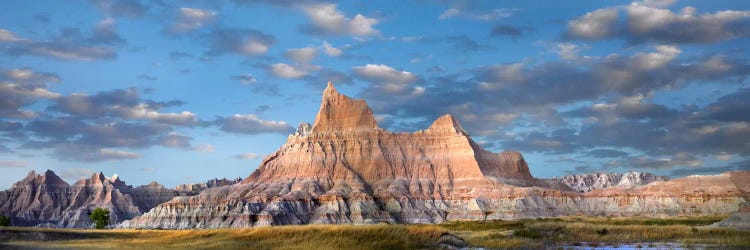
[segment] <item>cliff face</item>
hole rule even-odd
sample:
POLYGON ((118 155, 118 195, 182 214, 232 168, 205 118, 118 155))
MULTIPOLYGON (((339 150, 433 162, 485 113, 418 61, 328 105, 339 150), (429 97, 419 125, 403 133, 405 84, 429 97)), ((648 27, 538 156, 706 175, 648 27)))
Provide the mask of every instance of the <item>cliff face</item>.
MULTIPOLYGON (((0 214, 9 215, 14 225, 21 226, 67 227, 85 228, 92 225, 88 215, 93 209, 100 207, 110 210, 110 223, 116 224, 124 220, 138 216, 156 206, 180 195, 196 195, 198 191, 180 191, 166 188, 156 182, 134 188, 121 180, 118 176, 106 177, 102 173, 94 174, 89 178, 80 180, 71 185, 62 180, 53 171, 49 170, 43 174, 39 175, 32 171, 22 180, 16 183, 8 190, 0 192, 0 214)), ((219 186, 225 184, 213 182, 212 185, 219 186)))
POLYGON ((639 215, 715 213, 730 213, 749 196, 739 187, 735 173, 712 177, 723 180, 718 189, 699 178, 678 190, 662 191, 680 182, 656 182, 636 188, 615 187, 606 192, 569 192, 570 188, 555 189, 532 177, 522 156, 517 152, 492 153, 479 147, 450 115, 441 116, 427 129, 413 133, 392 133, 379 128, 369 108, 364 101, 341 96, 330 83, 323 94, 320 110, 313 126, 303 123, 279 150, 266 157, 258 168, 239 184, 206 190, 193 197, 178 197, 120 225, 125 228, 207 228, 319 223, 328 224, 351 223, 434 223, 450 220, 510 219, 577 214, 608 215, 639 215))
POLYGON ((567 175, 557 179, 550 179, 546 181, 566 186, 576 191, 583 192, 588 192, 596 189, 600 189, 612 187, 633 188, 641 186, 656 181, 665 181, 669 178, 665 176, 657 176, 650 173, 642 173, 630 171, 623 174, 615 173, 593 173, 589 174, 567 175))

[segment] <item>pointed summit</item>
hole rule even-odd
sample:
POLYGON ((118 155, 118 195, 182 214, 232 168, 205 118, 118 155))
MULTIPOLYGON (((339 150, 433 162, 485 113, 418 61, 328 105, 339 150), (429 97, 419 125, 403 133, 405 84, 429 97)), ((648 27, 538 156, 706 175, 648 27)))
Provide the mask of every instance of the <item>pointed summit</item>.
POLYGON ((327 86, 323 93, 321 105, 312 129, 312 133, 330 131, 372 130, 379 128, 372 112, 364 100, 355 100, 339 93, 335 88, 333 84, 329 81, 327 86))
POLYGON ((466 134, 466 133, 457 120, 450 114, 446 114, 436 119, 428 129, 429 131, 433 131, 452 130, 458 133, 462 133, 466 134))

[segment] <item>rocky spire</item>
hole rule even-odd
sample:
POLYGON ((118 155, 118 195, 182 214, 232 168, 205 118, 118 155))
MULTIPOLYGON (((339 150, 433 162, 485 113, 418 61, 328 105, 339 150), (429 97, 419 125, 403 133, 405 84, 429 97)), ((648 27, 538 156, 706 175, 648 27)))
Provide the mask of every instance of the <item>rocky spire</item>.
POLYGON ((355 100, 339 93, 329 80, 326 90, 324 90, 320 109, 316 117, 312 130, 313 133, 320 132, 340 131, 363 130, 371 130, 379 128, 375 119, 372 111, 364 100, 355 100))
POLYGON ((466 133, 463 129, 458 121, 452 115, 448 114, 446 114, 436 119, 428 129, 430 131, 437 131, 450 130, 454 131, 458 133, 462 133, 466 134, 466 133))

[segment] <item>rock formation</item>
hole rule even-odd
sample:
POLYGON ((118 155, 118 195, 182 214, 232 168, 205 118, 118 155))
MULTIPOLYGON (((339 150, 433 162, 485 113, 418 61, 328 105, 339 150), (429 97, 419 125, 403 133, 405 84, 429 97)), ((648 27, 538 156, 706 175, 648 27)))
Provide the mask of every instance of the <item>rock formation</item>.
POLYGON ((196 194, 204 190, 211 188, 226 186, 235 184, 240 182, 243 178, 232 179, 228 179, 224 178, 220 179, 216 178, 202 183, 184 184, 181 184, 175 187, 175 190, 179 192, 191 193, 196 194))
POLYGON ((612 187, 629 188, 635 188, 656 181, 665 181, 669 178, 665 176, 659 176, 649 173, 643 173, 630 171, 623 174, 615 173, 596 173, 586 174, 568 175, 558 178, 545 180, 545 181, 566 186, 573 190, 581 192, 588 192, 593 190, 612 187))
POLYGON ((89 178, 80 180, 70 186, 52 171, 48 170, 40 175, 33 170, 24 179, 16 183, 8 190, 0 192, 0 214, 9 215, 14 225, 23 226, 68 227, 86 228, 90 226, 91 222, 88 216, 90 212, 98 206, 110 210, 110 220, 113 225, 125 219, 130 219, 145 212, 158 205, 181 195, 195 195, 199 192, 210 187, 228 185, 236 183, 238 181, 220 180, 214 180, 204 183, 199 190, 182 190, 168 189, 155 182, 134 188, 121 180, 117 175, 106 177, 102 173, 94 174, 89 178))
POLYGON ((436 223, 448 220, 514 219, 580 214, 599 215, 661 215, 722 214, 736 211, 740 203, 748 199, 750 176, 747 172, 733 172, 715 176, 681 178, 673 181, 655 181, 646 185, 633 188, 641 179, 620 179, 624 186, 599 189, 586 193, 575 192, 568 188, 559 188, 532 177, 523 156, 517 152, 491 153, 475 143, 451 115, 441 116, 427 129, 411 133, 393 133, 379 128, 371 110, 363 100, 354 100, 341 94, 329 83, 323 94, 321 106, 313 126, 303 123, 281 148, 264 159, 258 169, 238 184, 205 190, 196 196, 175 198, 134 219, 122 222, 121 228, 193 228, 244 227, 291 224, 390 223, 436 223))

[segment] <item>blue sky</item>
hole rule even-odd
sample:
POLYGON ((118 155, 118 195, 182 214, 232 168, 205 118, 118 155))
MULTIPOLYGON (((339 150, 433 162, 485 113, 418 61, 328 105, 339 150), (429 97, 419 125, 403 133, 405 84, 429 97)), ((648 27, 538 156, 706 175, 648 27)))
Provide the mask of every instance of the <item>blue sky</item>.
POLYGON ((750 1, 550 1, 546 2, 478 1, 349 1, 345 2, 236 0, 232 1, 193 1, 83 0, 79 1, 2 1, 0 11, 0 166, 0 188, 7 188, 32 170, 52 169, 70 182, 96 172, 117 173, 130 184, 139 185, 155 180, 168 186, 225 177, 245 177, 255 170, 264 156, 276 150, 299 122, 313 122, 326 81, 331 80, 343 94, 368 100, 381 126, 394 131, 413 131, 427 127, 438 116, 451 112, 477 141, 492 151, 515 150, 523 152, 535 177, 551 177, 571 173, 641 171, 677 177, 692 174, 709 174, 750 168, 750 98, 748 48, 750 33, 750 1))

